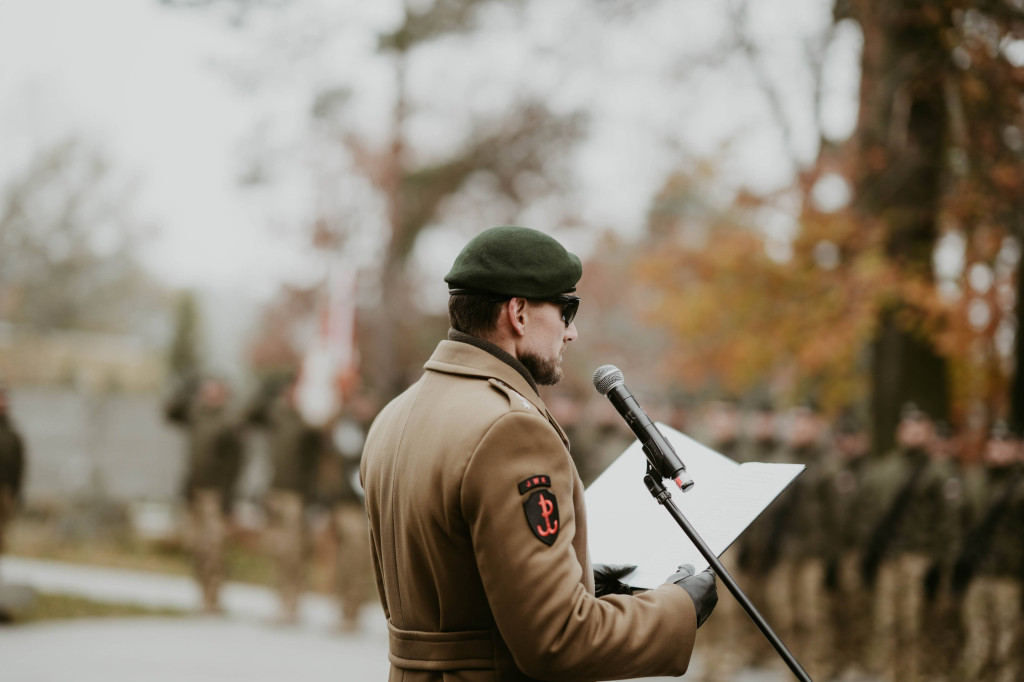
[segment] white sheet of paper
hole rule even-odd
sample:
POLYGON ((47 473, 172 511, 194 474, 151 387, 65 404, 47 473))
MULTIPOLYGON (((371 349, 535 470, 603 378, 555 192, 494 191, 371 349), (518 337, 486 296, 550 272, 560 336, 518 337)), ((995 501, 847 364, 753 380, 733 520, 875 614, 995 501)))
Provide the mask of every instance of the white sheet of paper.
MULTIPOLYGON (((643 482, 647 461, 640 442, 636 441, 586 490, 589 546, 593 563, 636 564, 639 568, 623 580, 634 586, 650 588, 658 586, 682 564, 691 563, 698 573, 708 567, 708 563, 666 510, 650 495, 643 482)), ((716 555, 720 556, 761 513, 806 468, 800 464, 768 463, 737 463, 660 422, 658 427, 676 450, 695 486, 683 493, 674 484, 666 483, 673 501, 716 555)))

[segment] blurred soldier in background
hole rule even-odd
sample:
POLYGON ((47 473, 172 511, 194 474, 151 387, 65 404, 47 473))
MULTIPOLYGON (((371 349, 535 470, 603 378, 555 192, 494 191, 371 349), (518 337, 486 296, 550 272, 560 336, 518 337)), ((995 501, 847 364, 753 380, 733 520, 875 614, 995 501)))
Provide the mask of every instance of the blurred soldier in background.
POLYGON ((591 400, 587 406, 584 419, 585 428, 576 430, 579 443, 570 439, 570 454, 576 459, 576 450, 580 450, 579 461, 586 461, 586 469, 579 469, 580 476, 585 486, 590 484, 622 454, 635 440, 634 436, 610 402, 606 400, 591 400))
POLYGON ((924 581, 925 608, 922 636, 927 648, 922 665, 924 679, 932 680, 954 680, 961 658, 963 640, 962 615, 962 596, 951 589, 951 578, 955 559, 962 546, 966 526, 968 522, 963 478, 958 457, 958 439, 947 422, 938 419, 934 426, 934 437, 927 447, 936 479, 941 482, 944 501, 944 515, 947 520, 946 540, 949 544, 944 548, 936 545, 933 549, 932 561, 924 581))
POLYGON ((266 387, 247 411, 246 420, 250 425, 266 427, 268 449, 273 468, 273 475, 267 499, 269 522, 267 533, 270 554, 274 560, 282 609, 282 623, 297 623, 299 603, 304 581, 306 546, 305 511, 315 491, 318 464, 323 442, 320 431, 307 423, 296 408, 295 395, 296 379, 287 377, 266 387))
POLYGON ((239 424, 229 413, 228 406, 230 395, 227 384, 218 378, 209 377, 196 381, 187 381, 174 393, 166 406, 166 417, 188 429, 188 460, 184 492, 190 509, 190 543, 194 557, 196 575, 201 588, 204 610, 213 613, 221 612, 219 593, 224 571, 223 549, 226 533, 226 514, 231 509, 232 497, 241 467, 242 445, 239 424))
POLYGON ((1021 680, 1022 610, 1022 578, 1024 574, 1024 465, 1021 458, 1019 440, 1001 424, 996 424, 984 449, 983 468, 972 477, 967 489, 971 523, 953 572, 953 588, 956 593, 967 593, 962 603, 966 638, 960 679, 1006 682, 1021 680))
POLYGON ((844 414, 837 421, 834 428, 833 443, 834 457, 828 472, 830 491, 834 497, 832 525, 827 531, 835 550, 826 568, 825 583, 830 593, 832 638, 835 647, 831 662, 833 675, 838 677, 847 672, 855 676, 864 673, 865 642, 869 632, 870 620, 870 602, 864 597, 867 593, 861 574, 861 553, 868 531, 862 507, 865 475, 870 464, 869 455, 870 437, 859 420, 851 414, 844 414))
POLYGON ((807 469, 794 482, 775 506, 774 513, 769 516, 764 564, 769 569, 767 594, 772 622, 783 641, 792 642, 792 648, 812 677, 822 675, 832 650, 828 637, 828 606, 824 589, 825 566, 835 553, 827 530, 832 527, 833 495, 825 461, 823 445, 824 425, 816 406, 808 402, 792 410, 789 435, 779 461, 804 464, 807 469))
MULTIPOLYGON (((735 645, 735 636, 745 625, 746 616, 739 604, 731 594, 720 599, 716 612, 716 617, 705 626, 703 637, 698 641, 695 650, 704 662, 700 679, 706 682, 723 682, 731 679, 738 669, 742 667, 746 659, 745 652, 735 645)), ((734 460, 742 459, 741 436, 741 413, 736 402, 728 398, 719 398, 707 404, 705 411, 705 419, 708 433, 706 441, 708 446, 721 454, 734 460)), ((739 548, 733 547, 719 558, 730 573, 738 573, 737 558, 739 548)))
POLYGON ((770 401, 763 401, 758 403, 750 416, 747 432, 747 438, 737 461, 771 462, 776 456, 780 445, 776 415, 774 407, 770 401))
MULTIPOLYGON (((765 613, 768 613, 766 552, 772 512, 768 512, 757 520, 743 533, 730 553, 735 552, 737 557, 735 575, 752 603, 765 613)), ((774 405, 768 400, 763 400, 756 405, 748 420, 745 439, 738 460, 742 462, 775 462, 781 455, 781 445, 777 415, 774 405)), ((762 635, 741 611, 736 618, 737 635, 742 644, 736 647, 744 652, 745 663, 756 664, 774 659, 774 653, 762 635)))
POLYGON ((740 455, 740 411, 734 400, 722 398, 707 404, 705 418, 708 430, 707 445, 721 454, 737 461, 740 455))
POLYGON ((948 465, 932 459, 928 450, 934 438, 934 426, 930 417, 911 403, 903 407, 897 430, 897 449, 885 457, 871 473, 866 490, 865 512, 871 515, 871 527, 865 547, 862 568, 866 585, 877 586, 872 619, 874 624, 871 659, 889 681, 912 682, 921 678, 926 577, 936 561, 948 556, 956 540, 959 519, 952 504, 948 465))
POLYGON ((331 519, 337 542, 336 565, 336 585, 341 611, 339 630, 343 632, 356 632, 360 626, 359 614, 370 594, 372 567, 370 553, 368 524, 363 505, 363 493, 359 480, 359 470, 365 436, 376 413, 375 404, 366 395, 356 395, 344 409, 335 422, 332 431, 332 451, 328 464, 333 470, 329 476, 330 484, 327 494, 331 508, 331 519))
POLYGON ((576 396, 565 390, 553 390, 546 401, 553 416, 563 428, 570 443, 570 454, 586 486, 600 475, 594 460, 595 436, 594 429, 585 424, 582 418, 584 406, 576 396))
POLYGON ((934 460, 947 461, 951 470, 959 471, 961 466, 960 457, 960 444, 956 434, 948 422, 944 420, 936 420, 935 425, 935 435, 929 449, 934 460))
POLYGON ((4 537, 6 527, 13 517, 19 505, 24 474, 25 457, 23 440, 10 419, 8 396, 6 389, 0 385, 0 555, 4 549, 4 537))

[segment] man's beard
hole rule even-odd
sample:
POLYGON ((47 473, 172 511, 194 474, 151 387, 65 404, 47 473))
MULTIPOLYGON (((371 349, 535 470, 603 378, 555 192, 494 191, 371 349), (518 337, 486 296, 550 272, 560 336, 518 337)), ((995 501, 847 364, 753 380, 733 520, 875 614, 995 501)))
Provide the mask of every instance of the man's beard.
POLYGON ((524 353, 518 358, 528 370, 538 385, 552 385, 556 384, 561 380, 563 373, 558 359, 552 360, 547 360, 533 353, 524 353))

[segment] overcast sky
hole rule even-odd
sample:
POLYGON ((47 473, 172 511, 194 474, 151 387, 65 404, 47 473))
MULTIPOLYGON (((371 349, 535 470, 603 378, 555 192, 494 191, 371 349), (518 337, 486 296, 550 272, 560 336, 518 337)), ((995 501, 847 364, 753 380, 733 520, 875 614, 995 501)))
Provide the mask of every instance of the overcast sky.
MULTIPOLYGON (((0 0, 0 180, 10 177, 40 148, 70 134, 86 138, 108 152, 120 174, 139 178, 139 212, 161 230, 145 251, 146 262, 160 278, 176 286, 243 288, 257 295, 268 295, 280 281, 308 279, 318 266, 298 242, 319 201, 308 177, 318 150, 307 150, 310 100, 317 89, 342 85, 352 88, 352 125, 371 140, 382 135, 393 93, 390 64, 375 54, 376 34, 397 22, 399 2, 294 2, 288 9, 262 14, 240 29, 208 10, 170 10, 155 0, 0 0), (278 152, 284 160, 272 186, 244 189, 238 181, 247 159, 256 150, 278 152)), ((594 17, 583 0, 529 4, 525 14, 498 8, 487 13, 481 33, 440 42, 425 49, 410 71, 410 90, 417 109, 408 133, 424 156, 457 143, 464 124, 476 116, 497 113, 524 92, 541 95, 555 111, 583 110, 591 117, 590 136, 573 158, 578 190, 568 197, 588 226, 634 231, 667 172, 683 157, 719 155, 732 182, 766 192, 787 184, 793 165, 746 67, 735 56, 716 69, 689 69, 687 56, 709 51, 727 33, 728 21, 715 0, 675 1, 636 20, 610 22, 594 17)), ((796 134, 792 147, 805 160, 814 156, 816 135, 806 119, 809 92, 801 37, 819 34, 830 20, 827 0, 760 0, 753 3, 752 30, 765 47, 764 66, 781 93, 796 134)), ((853 127, 857 36, 842 34, 830 58, 825 124, 839 136, 853 127)), ((443 260, 465 235, 441 230, 425 239, 420 251, 443 260)), ((370 251, 377 225, 368 219, 363 226, 370 251)), ((547 217, 540 208, 532 217, 541 223, 547 217)))

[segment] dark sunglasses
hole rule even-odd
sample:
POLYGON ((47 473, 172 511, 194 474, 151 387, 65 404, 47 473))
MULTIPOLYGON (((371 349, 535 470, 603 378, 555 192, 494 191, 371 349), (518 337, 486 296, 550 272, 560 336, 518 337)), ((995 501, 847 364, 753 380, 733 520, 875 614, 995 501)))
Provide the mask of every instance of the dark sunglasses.
POLYGON ((573 321, 579 309, 581 298, 573 295, 563 294, 551 298, 535 299, 554 303, 561 306, 561 317, 567 329, 573 321))
MULTIPOLYGON (((537 299, 531 298, 527 300, 535 301, 550 302, 555 304, 561 306, 561 317, 567 329, 572 323, 578 311, 581 298, 577 296, 566 294, 562 294, 553 297, 537 299)), ((513 296, 496 296, 482 292, 460 289, 450 289, 448 294, 455 295, 477 295, 488 296, 490 301, 495 302, 499 302, 509 300, 513 296)))

